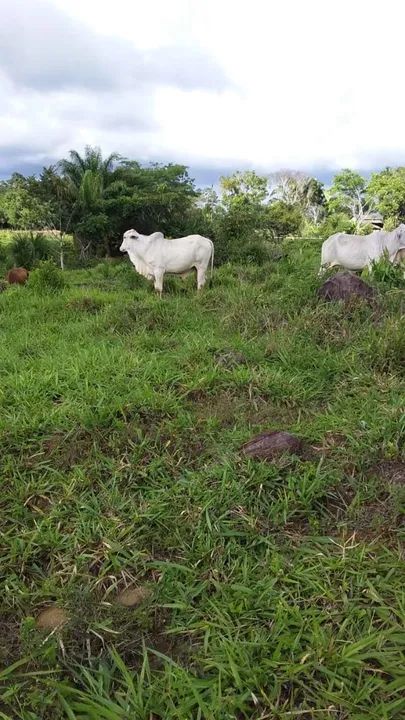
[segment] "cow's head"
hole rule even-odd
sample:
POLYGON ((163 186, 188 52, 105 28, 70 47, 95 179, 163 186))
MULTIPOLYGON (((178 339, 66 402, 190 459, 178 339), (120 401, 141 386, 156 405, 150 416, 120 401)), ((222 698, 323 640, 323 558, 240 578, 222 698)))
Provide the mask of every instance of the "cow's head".
POLYGON ((123 240, 119 250, 122 252, 128 252, 128 249, 130 249, 134 240, 136 240, 139 238, 139 234, 136 230, 132 229, 130 229, 123 234, 123 240))

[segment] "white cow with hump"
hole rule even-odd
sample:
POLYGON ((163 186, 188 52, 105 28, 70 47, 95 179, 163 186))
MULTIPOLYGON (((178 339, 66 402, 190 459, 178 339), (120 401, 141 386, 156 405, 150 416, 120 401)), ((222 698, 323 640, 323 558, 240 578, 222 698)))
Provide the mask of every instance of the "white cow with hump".
POLYGON ((337 233, 329 237, 322 245, 320 273, 329 267, 340 266, 349 270, 362 270, 367 267, 371 267, 372 263, 380 258, 386 253, 391 263, 398 263, 404 259, 405 249, 405 225, 401 224, 398 228, 390 232, 384 231, 375 231, 368 235, 351 235, 344 233, 337 233))
POLYGON ((214 249, 213 242, 208 238, 198 235, 191 235, 176 239, 166 239, 161 232, 156 232, 150 235, 143 235, 131 228, 124 233, 120 251, 128 253, 129 257, 137 272, 147 278, 154 281, 155 290, 162 295, 164 273, 175 274, 183 276, 195 268, 197 272, 197 286, 198 290, 205 286, 207 269, 211 264, 211 277, 213 271, 214 249))

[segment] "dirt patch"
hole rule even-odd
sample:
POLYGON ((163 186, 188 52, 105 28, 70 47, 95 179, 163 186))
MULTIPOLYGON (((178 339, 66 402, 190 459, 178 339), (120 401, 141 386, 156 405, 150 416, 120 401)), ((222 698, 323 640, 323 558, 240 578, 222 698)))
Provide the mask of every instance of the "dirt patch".
POLYGON ((204 395, 199 395, 197 400, 193 400, 199 404, 194 408, 196 418, 205 422, 211 419, 215 419, 222 427, 233 426, 244 411, 243 402, 240 397, 235 397, 231 392, 223 391, 210 396, 204 395))
POLYGON ((319 505, 321 511, 324 518, 321 524, 324 532, 333 535, 340 533, 343 525, 350 532, 355 533, 360 540, 375 540, 382 537, 386 540, 392 538, 396 541, 397 532, 405 527, 405 515, 399 511, 395 498, 386 492, 382 491, 373 499, 354 504, 356 493, 355 487, 348 485, 343 485, 338 487, 329 489, 327 496, 319 505))
POLYGON ((395 533, 399 530, 405 528, 405 515, 399 514, 391 498, 384 500, 378 500, 367 503, 361 507, 353 524, 355 530, 360 537, 366 539, 373 539, 380 536, 387 536, 395 533))
POLYGON ((386 483, 394 485, 405 485, 405 462, 386 460, 381 462, 372 468, 371 473, 386 483))
MULTIPOLYGON (((245 425, 252 426, 274 425, 278 424, 289 425, 293 424, 297 419, 298 411, 285 405, 281 406, 275 404, 273 400, 265 394, 261 394, 251 387, 239 388, 235 391, 227 390, 216 391, 215 395, 200 391, 192 396, 194 414, 197 419, 203 422, 213 419, 217 420, 221 427, 232 427, 242 420, 245 425)), ((189 394, 186 399, 191 399, 189 394)))
POLYGON ((93 433, 82 429, 72 434, 65 435, 57 432, 42 442, 42 454, 46 457, 52 457, 52 460, 56 467, 64 468, 74 466, 90 455, 95 443, 98 445, 103 438, 107 441, 107 434, 93 433))
POLYGON ((186 392, 185 395, 185 399, 193 403, 200 403, 204 401, 207 401, 215 396, 210 395, 208 391, 201 389, 193 389, 186 392))
POLYGON ((0 669, 6 667, 21 658, 22 652, 20 636, 20 625, 19 621, 6 615, 0 615, 0 635, 1 639, 0 646, 0 669))

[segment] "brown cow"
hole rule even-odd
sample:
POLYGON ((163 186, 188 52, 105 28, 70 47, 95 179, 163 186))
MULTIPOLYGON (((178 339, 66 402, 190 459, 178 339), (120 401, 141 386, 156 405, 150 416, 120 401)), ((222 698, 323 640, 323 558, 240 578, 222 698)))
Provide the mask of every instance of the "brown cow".
POLYGON ((29 273, 25 268, 21 267, 13 268, 7 273, 6 278, 9 284, 17 284, 21 285, 25 284, 28 278, 29 273))

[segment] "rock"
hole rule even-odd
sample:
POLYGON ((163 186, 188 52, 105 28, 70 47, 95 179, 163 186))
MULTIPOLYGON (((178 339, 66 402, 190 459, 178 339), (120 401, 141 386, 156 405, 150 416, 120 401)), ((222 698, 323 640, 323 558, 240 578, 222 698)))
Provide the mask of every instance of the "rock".
POLYGON ((249 457, 260 459, 271 460, 277 456, 284 454, 298 454, 302 451, 303 447, 302 441, 294 435, 284 431, 271 431, 264 432, 256 436, 242 446, 242 452, 249 457))
POLYGON ((122 591, 117 597, 117 603, 125 607, 135 607, 139 605, 151 596, 151 590, 144 586, 139 586, 137 587, 129 587, 122 591))
POLYGON ((29 273, 25 268, 21 267, 13 268, 7 273, 7 280, 9 284, 18 284, 22 285, 26 283, 27 279, 28 279, 29 273))
POLYGON ((38 616, 36 620, 36 624, 37 628, 51 631, 63 626, 69 619, 67 614, 65 610, 61 608, 54 606, 50 606, 41 611, 38 616))
POLYGON ((332 301, 345 300, 354 296, 365 299, 369 302, 374 298, 376 294, 375 290, 371 287, 359 277, 352 273, 348 272, 340 272, 335 275, 327 279, 318 290, 318 297, 325 301, 332 301))

